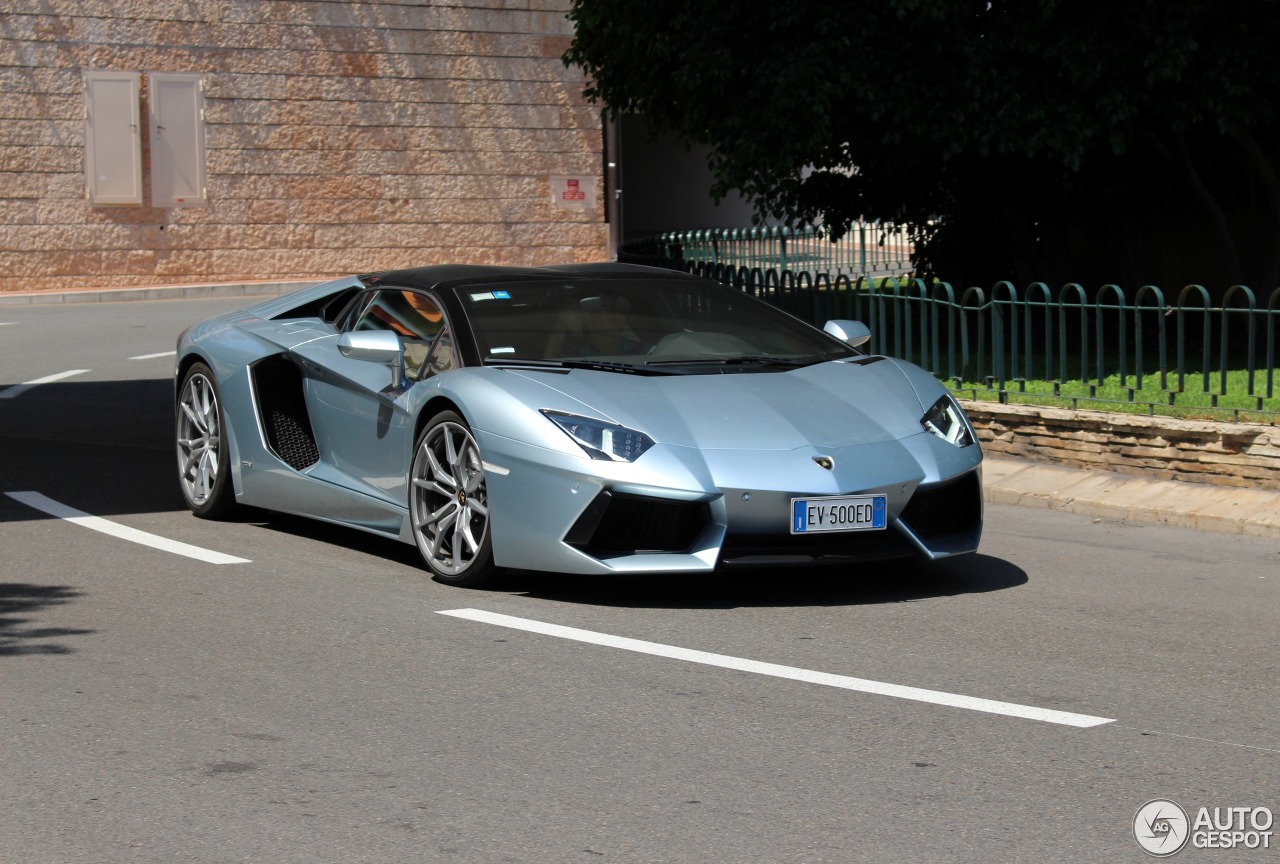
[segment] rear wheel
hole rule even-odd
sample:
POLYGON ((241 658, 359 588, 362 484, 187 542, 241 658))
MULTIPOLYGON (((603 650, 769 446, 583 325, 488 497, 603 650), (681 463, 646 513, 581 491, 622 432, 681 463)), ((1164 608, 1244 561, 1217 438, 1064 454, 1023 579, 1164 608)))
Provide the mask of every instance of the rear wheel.
POLYGON ((455 412, 445 411, 433 417, 418 439, 410 472, 410 512, 415 540, 423 559, 438 581, 457 586, 476 586, 492 578, 495 571, 492 561, 489 509, 483 468, 477 443, 465 421, 455 412))
POLYGON ((188 507, 198 517, 212 519, 223 517, 235 507, 234 491, 227 462, 223 418, 219 392, 212 371, 204 363, 195 363, 186 373, 179 388, 176 417, 176 444, 180 486, 188 507))

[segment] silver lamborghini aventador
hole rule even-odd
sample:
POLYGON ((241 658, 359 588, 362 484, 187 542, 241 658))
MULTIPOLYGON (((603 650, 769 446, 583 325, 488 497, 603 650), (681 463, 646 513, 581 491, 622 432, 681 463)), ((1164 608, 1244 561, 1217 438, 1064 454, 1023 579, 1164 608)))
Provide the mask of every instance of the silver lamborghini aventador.
POLYGON ((542 268, 435 266, 343 278, 196 324, 179 338, 176 371, 176 450, 181 490, 195 515, 217 519, 241 504, 313 517, 416 544, 435 578, 454 585, 478 585, 500 568, 585 574, 701 572, 757 564, 852 561, 911 556, 931 560, 975 551, 982 531, 981 452, 964 411, 933 376, 912 364, 858 350, 870 334, 858 321, 830 321, 822 331, 730 287, 670 271, 612 263, 542 268))

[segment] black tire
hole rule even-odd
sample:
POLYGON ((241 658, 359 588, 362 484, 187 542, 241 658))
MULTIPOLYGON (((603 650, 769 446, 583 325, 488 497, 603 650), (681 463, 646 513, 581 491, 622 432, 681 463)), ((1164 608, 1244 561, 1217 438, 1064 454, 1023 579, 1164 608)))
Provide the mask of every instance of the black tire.
POLYGON ((443 411, 433 417, 423 430, 416 443, 409 476, 409 501, 413 535, 423 559, 436 580, 449 585, 475 587, 491 580, 497 572, 493 564, 489 511, 484 472, 477 443, 464 419, 453 411, 443 411))
POLYGON ((179 484, 187 506, 199 518, 216 519, 228 516, 236 507, 220 392, 213 374, 207 365, 197 362, 188 369, 178 390, 175 424, 175 437, 179 474, 179 484))

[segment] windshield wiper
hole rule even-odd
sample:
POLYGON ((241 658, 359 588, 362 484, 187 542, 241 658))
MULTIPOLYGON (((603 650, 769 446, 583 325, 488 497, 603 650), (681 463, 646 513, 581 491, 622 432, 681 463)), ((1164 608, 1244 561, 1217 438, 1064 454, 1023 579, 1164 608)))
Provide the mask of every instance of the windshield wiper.
POLYGON ((645 375, 660 375, 679 374, 673 370, 651 369, 644 366, 600 360, 580 359, 550 360, 509 358, 488 356, 484 360, 485 365, 506 368, 524 368, 558 370, 590 370, 645 375))
POLYGON ((744 366, 782 366, 794 368, 811 365, 825 360, 824 355, 813 355, 789 358, 766 355, 742 355, 733 357, 717 358, 694 358, 679 360, 656 360, 646 362, 647 366, 719 366, 723 367, 744 366))

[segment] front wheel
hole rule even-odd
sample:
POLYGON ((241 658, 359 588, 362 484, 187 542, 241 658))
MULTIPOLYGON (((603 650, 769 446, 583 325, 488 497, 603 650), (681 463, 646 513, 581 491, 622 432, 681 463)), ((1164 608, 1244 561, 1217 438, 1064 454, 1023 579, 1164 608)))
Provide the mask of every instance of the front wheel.
POLYGON ((492 561, 489 508, 483 468, 477 443, 464 419, 452 411, 444 411, 432 418, 417 441, 410 471, 410 513, 415 541, 424 560, 438 581, 456 586, 475 586, 491 579, 495 571, 492 561))
POLYGON ((183 377, 177 402, 175 431, 180 487, 189 509, 198 517, 212 519, 226 516, 235 506, 234 488, 231 482, 220 396, 212 371, 204 363, 194 363, 183 377))

